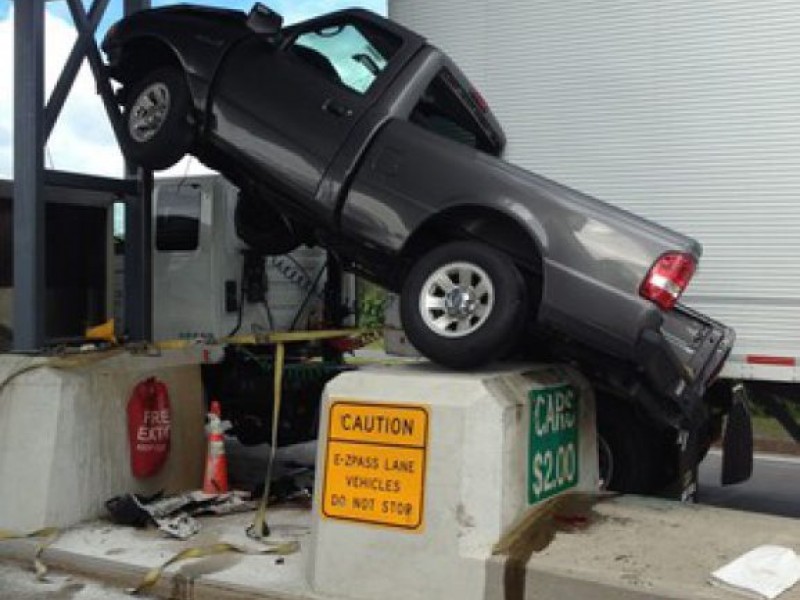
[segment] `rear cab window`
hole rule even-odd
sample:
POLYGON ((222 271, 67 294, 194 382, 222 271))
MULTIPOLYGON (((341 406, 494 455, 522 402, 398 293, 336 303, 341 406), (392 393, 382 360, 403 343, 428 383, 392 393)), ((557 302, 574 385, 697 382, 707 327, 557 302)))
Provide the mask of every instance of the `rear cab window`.
POLYGON ((447 68, 442 68, 431 82, 410 114, 409 121, 433 133, 497 157, 502 153, 504 145, 504 137, 488 111, 488 107, 482 97, 473 89, 469 89, 447 68))
POLYGON ((327 79, 361 95, 366 94, 380 75, 387 67, 392 58, 402 44, 402 40, 388 32, 356 19, 348 19, 331 25, 327 25, 300 33, 288 48, 289 52, 316 70, 327 79))

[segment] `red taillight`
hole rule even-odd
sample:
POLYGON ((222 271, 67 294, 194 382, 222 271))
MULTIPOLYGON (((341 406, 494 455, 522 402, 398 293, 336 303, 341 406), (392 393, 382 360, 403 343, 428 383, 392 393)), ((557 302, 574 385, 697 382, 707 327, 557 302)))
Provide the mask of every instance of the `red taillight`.
POLYGON ((654 302, 666 310, 673 308, 681 295, 688 285, 696 269, 696 263, 694 257, 688 254, 674 252, 662 255, 651 268, 640 289, 640 295, 654 302))
POLYGON ((480 111, 485 113, 489 110, 489 106, 487 102, 480 92, 473 88, 471 91, 471 95, 476 105, 480 111))

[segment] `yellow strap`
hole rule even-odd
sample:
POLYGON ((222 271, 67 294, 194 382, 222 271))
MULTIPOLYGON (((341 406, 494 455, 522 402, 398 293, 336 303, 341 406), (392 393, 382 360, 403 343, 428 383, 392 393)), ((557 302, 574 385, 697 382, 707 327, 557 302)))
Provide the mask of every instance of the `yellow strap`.
POLYGON ((295 541, 276 543, 271 546, 256 550, 247 548, 230 543, 222 542, 204 546, 200 546, 186 549, 178 553, 159 566, 148 571, 137 587, 127 589, 126 592, 132 595, 138 594, 154 586, 161 578, 165 570, 171 565, 184 560, 201 558, 231 552, 246 554, 258 554, 287 555, 295 553, 299 550, 299 544, 295 541))
MULTIPOLYGON (((357 337, 374 334, 375 330, 361 329, 338 329, 334 330, 288 331, 248 335, 231 336, 213 340, 201 339, 172 339, 157 341, 144 347, 156 350, 178 350, 205 345, 224 345, 228 344, 241 345, 267 345, 271 344, 303 342, 357 337)), ((128 344, 128 348, 142 350, 142 343, 128 344)))
POLYGON ((190 340, 162 340, 164 341, 155 342, 153 345, 154 348, 158 350, 179 350, 198 345, 198 343, 190 340))
POLYGON ((365 334, 368 330, 362 329, 339 329, 337 330, 290 331, 266 333, 262 335, 251 335, 235 336, 221 339, 219 343, 228 344, 247 344, 251 345, 256 344, 285 343, 326 340, 331 339, 353 337, 365 334))
POLYGON ((36 546, 35 552, 33 558, 33 565, 37 580, 43 581, 48 571, 47 567, 40 558, 46 548, 50 546, 57 538, 59 534, 59 529, 52 527, 48 527, 27 533, 21 533, 0 529, 0 541, 42 538, 45 539, 36 546))
POLYGON ((118 343, 115 336, 115 320, 112 318, 103 323, 92 327, 88 327, 85 332, 85 337, 90 340, 99 341, 104 341, 114 344, 118 343))
POLYGON ((266 520, 268 503, 272 476, 278 443, 278 431, 282 394, 282 386, 285 357, 285 344, 280 342, 276 344, 274 364, 274 373, 273 412, 270 454, 265 478, 263 495, 253 522, 247 532, 250 537, 260 540, 271 535, 266 520))

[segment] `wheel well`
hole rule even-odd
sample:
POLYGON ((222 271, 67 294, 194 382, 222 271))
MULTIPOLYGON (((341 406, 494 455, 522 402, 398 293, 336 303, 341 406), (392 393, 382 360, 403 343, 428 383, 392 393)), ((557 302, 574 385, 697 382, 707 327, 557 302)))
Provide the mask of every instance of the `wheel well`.
POLYGON ((627 493, 653 494, 663 489, 678 476, 677 461, 677 446, 675 442, 675 430, 669 429, 649 418, 639 405, 612 393, 598 390, 596 396, 596 408, 598 435, 605 441, 612 453, 616 466, 610 482, 606 482, 612 490, 627 493))
POLYGON ((155 38, 145 37, 129 41, 125 46, 119 67, 117 71, 122 84, 129 85, 138 81, 147 73, 164 66, 174 66, 183 69, 182 65, 175 51, 167 44, 155 38))
POLYGON ((407 264, 411 265, 415 260, 443 242, 459 240, 480 240, 508 254, 525 275, 533 275, 541 279, 543 274, 542 255, 536 238, 524 229, 520 223, 513 218, 501 212, 483 207, 466 206, 446 210, 432 217, 416 230, 403 248, 403 256, 407 264))

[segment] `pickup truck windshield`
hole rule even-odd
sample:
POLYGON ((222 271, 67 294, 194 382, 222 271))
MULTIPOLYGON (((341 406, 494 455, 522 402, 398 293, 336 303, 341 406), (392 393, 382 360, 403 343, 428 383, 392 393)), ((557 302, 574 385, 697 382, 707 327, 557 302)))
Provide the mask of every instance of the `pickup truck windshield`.
POLYGON ((366 93, 376 79, 385 68, 400 44, 399 40, 392 39, 388 34, 371 31, 366 26, 350 22, 300 34, 295 40, 290 51, 320 71, 329 79, 361 94, 366 93))

